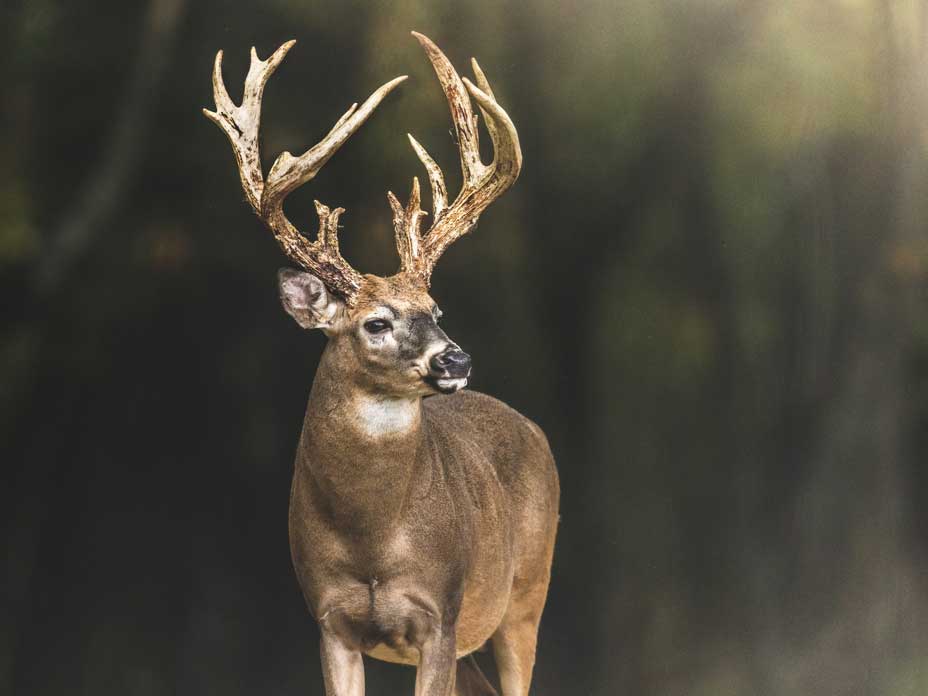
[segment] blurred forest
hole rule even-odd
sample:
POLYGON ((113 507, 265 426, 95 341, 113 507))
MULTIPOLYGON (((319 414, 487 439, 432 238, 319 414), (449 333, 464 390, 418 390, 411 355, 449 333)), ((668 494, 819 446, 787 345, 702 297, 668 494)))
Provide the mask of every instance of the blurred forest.
MULTIPOLYGON (((211 104, 210 72, 215 51, 224 48, 226 84, 237 100, 253 44, 263 58, 287 38, 299 41, 266 89, 263 160, 314 144, 348 105, 398 74, 411 76, 311 183, 290 197, 290 218, 314 229, 313 198, 344 207, 343 251, 364 272, 389 273, 397 267, 386 190, 404 193, 421 168, 404 135, 411 131, 443 164, 453 192, 456 157, 446 104, 411 29, 429 34, 463 71, 474 54, 520 131, 526 161, 520 181, 442 261, 432 284, 450 334, 475 358, 473 387, 503 399, 543 425, 558 459, 563 491, 562 522, 533 688, 535 694, 914 696, 928 693, 928 60, 928 4, 913 0, 564 0, 437 2, 146 0, 4 0, 0 7, 0 284, 5 311, 0 333, 0 521, 4 554, 0 594, 0 694, 322 694, 315 629, 289 565, 287 511, 292 459, 323 336, 301 332, 278 306, 275 272, 286 260, 244 201, 228 143, 199 110, 211 104)), ((412 693, 413 670, 370 661, 368 694, 412 693)))

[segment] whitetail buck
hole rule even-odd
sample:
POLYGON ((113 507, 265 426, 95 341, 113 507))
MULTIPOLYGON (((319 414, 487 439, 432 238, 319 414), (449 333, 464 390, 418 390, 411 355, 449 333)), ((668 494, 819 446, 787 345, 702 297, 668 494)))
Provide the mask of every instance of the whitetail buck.
POLYGON ((442 172, 426 151, 410 136, 412 145, 428 172, 433 196, 433 224, 422 232, 419 188, 416 178, 406 207, 389 193, 401 270, 388 278, 359 274, 340 256, 337 235, 340 210, 315 203, 320 221, 316 242, 303 237, 286 218, 281 204, 289 193, 312 178, 404 76, 382 85, 359 109, 354 104, 322 141, 298 157, 281 153, 264 179, 257 145, 263 86, 295 42, 286 43, 264 62, 252 51, 241 107, 232 103, 221 78, 222 51, 216 57, 213 79, 216 112, 203 112, 225 132, 231 142, 246 197, 290 258, 306 270, 281 269, 278 280, 283 305, 302 328, 320 328, 329 338, 313 383, 296 458, 290 508, 292 560, 307 603, 320 628, 323 672, 328 696, 356 696, 364 693, 363 655, 418 666, 415 693, 420 696, 495 694, 470 654, 491 642, 505 696, 527 695, 534 662, 538 627, 547 592, 557 524, 559 489, 554 462, 543 432, 530 421, 494 398, 462 390, 470 376, 471 360, 438 326, 440 311, 428 293, 431 272, 444 250, 473 227, 482 211, 516 181, 522 163, 517 132, 474 61, 475 84, 459 77, 444 54, 426 37, 415 34, 431 61, 451 108, 464 177, 461 192, 449 206, 442 172), (477 123, 467 92, 477 101, 494 147, 494 163, 485 165, 479 155, 477 123))

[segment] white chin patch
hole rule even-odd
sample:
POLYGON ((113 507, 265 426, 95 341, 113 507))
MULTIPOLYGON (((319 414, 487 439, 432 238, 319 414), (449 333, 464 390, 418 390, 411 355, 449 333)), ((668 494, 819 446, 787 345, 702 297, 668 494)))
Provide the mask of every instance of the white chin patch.
POLYGON ((465 377, 457 378, 437 379, 435 383, 441 391, 450 393, 458 391, 466 386, 468 381, 465 377))

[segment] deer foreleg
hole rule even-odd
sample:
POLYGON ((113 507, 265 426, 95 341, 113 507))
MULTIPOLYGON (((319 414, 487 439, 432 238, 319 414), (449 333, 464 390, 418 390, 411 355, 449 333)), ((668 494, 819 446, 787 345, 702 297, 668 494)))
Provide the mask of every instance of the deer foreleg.
POLYGON ((415 696, 452 696, 455 682, 456 662, 454 626, 443 626, 436 629, 425 641, 420 650, 420 661, 417 672, 415 692, 415 696))
POLYGON ((322 626, 322 634, 320 642, 321 659, 326 696, 364 696, 365 689, 364 670, 361 652, 345 645, 333 632, 322 626))

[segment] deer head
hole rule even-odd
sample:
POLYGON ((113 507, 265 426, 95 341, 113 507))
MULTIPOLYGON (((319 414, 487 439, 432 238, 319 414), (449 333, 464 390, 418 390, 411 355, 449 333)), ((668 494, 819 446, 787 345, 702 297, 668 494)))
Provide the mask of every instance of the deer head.
POLYGON ((388 192, 400 262, 398 273, 387 278, 357 273, 339 253, 338 222, 344 208, 331 209, 316 201, 319 226, 315 242, 302 235, 287 218, 282 207, 287 195, 311 179, 405 76, 398 77, 377 89, 359 109, 354 103, 320 142, 296 158, 286 151, 277 157, 266 179, 262 172, 258 145, 262 92, 267 81, 295 42, 286 42, 265 61, 259 60, 253 47, 241 107, 232 103, 222 80, 222 50, 216 56, 213 77, 216 111, 202 110, 226 134, 232 146, 246 198, 289 258, 305 270, 282 269, 278 277, 283 306, 302 328, 321 328, 330 338, 329 350, 337 354, 342 368, 364 387, 380 393, 401 396, 455 391, 465 386, 470 372, 470 358, 438 327, 440 312, 428 292, 433 268, 446 248, 473 228, 482 212, 517 180, 522 160, 517 132, 508 115, 498 104, 476 60, 472 61, 476 84, 459 76, 445 55, 426 36, 413 32, 425 51, 439 79, 450 108, 463 172, 463 186, 450 206, 443 174, 431 156, 411 135, 407 136, 428 174, 433 199, 432 224, 423 231, 419 183, 415 176, 406 206, 388 192), (484 164, 480 158, 477 122, 469 97, 476 100, 495 150, 492 164, 484 164))

